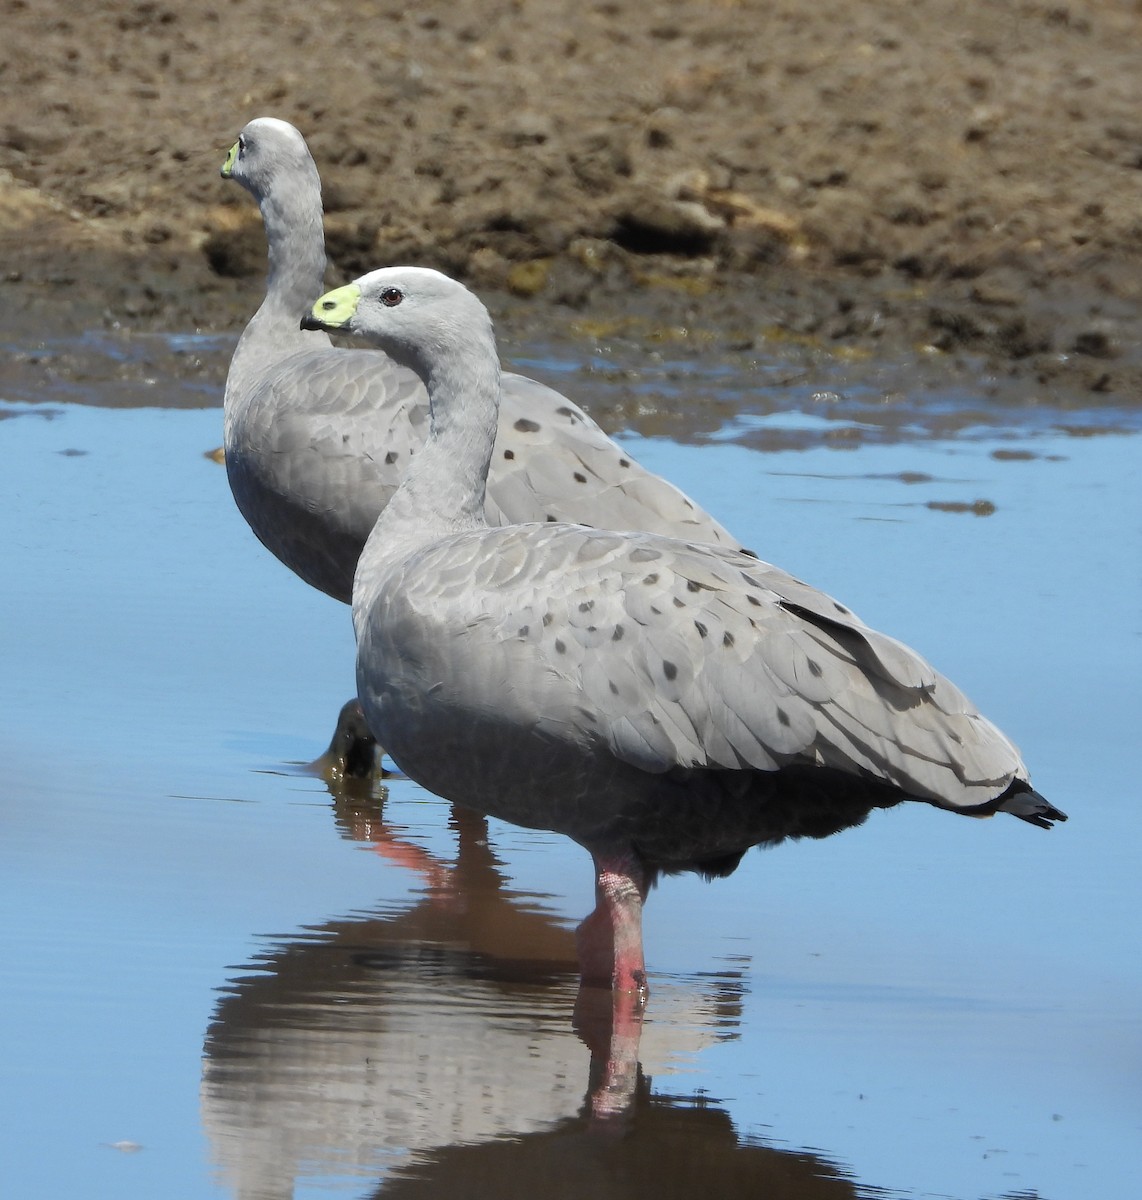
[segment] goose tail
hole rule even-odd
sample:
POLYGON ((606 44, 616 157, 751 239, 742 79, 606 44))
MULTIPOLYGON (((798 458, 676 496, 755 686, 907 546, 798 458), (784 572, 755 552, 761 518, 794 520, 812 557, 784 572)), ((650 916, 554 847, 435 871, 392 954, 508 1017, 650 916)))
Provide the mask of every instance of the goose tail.
POLYGON ((1004 811, 1041 828, 1048 829, 1052 828, 1054 822, 1066 822, 1067 815, 1048 801, 1024 780, 1015 779, 996 803, 995 811, 1004 811))

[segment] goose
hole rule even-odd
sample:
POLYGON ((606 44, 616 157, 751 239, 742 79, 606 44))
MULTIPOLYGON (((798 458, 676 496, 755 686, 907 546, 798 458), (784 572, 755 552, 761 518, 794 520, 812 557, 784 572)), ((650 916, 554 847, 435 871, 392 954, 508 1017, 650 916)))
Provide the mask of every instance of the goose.
POLYGON ((317 299, 303 325, 363 337, 418 374, 428 390, 429 436, 369 537, 356 570, 353 601, 359 695, 369 727, 407 776, 441 797, 519 825, 558 830, 592 854, 597 906, 577 929, 582 981, 646 997, 641 908, 658 875, 692 870, 711 878, 730 874, 749 848, 801 837, 824 837, 862 822, 871 811, 911 800, 975 817, 1004 811, 1045 829, 1066 816, 1032 788, 1018 750, 956 687, 907 646, 869 627, 844 605, 774 566, 736 550, 652 533, 603 531, 565 522, 489 526, 483 501, 502 389, 494 333, 488 311, 465 286, 429 268, 401 267, 374 271, 317 299))
MULTIPOLYGON (((336 348, 324 331, 299 329, 300 319, 324 289, 325 257, 320 176, 303 136, 292 124, 267 116, 247 123, 228 153, 220 174, 241 184, 259 204, 267 241, 269 268, 264 300, 240 336, 229 367, 224 396, 224 459, 229 483, 239 511, 264 546, 308 584, 345 603, 351 602, 353 573, 365 541, 428 432, 428 400, 417 374, 376 351, 336 348)), ((574 403, 541 382, 506 373, 494 465, 489 475, 486 510, 490 523, 571 520, 599 527, 644 529, 738 547, 730 532, 678 489, 641 466, 574 403)))

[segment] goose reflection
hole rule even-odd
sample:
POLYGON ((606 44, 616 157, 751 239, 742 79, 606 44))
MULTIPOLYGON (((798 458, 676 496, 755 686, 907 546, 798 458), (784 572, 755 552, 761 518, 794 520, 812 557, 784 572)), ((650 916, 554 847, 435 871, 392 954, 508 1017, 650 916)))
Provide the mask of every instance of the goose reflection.
POLYGON ((455 861, 434 857, 384 818, 386 790, 379 752, 357 729, 358 707, 348 704, 327 752, 305 769, 324 778, 341 836, 372 845, 386 860, 416 872, 427 886, 415 904, 325 922, 269 947, 224 992, 206 1036, 202 1092, 203 1120, 221 1177, 238 1200, 285 1200, 306 1182, 349 1181, 376 1197, 533 1197, 538 1186, 554 1197, 690 1197, 711 1185, 731 1198, 761 1195, 799 1200, 855 1198, 855 1187, 837 1166, 817 1154, 774 1147, 740 1135, 728 1113, 709 1097, 663 1094, 661 1085, 711 1042, 737 1037, 744 988, 737 969, 695 979, 658 978, 649 1015, 643 1015, 602 989, 580 988, 574 933, 535 896, 513 891, 488 841, 486 819, 468 809, 452 809, 455 861))
POLYGON ((206 1036, 202 1092, 203 1119, 221 1176, 241 1200, 291 1196, 298 1180, 320 1178, 385 1179, 413 1154, 422 1163, 456 1147, 568 1128, 568 1121, 599 1132, 601 1118, 620 1119, 650 1095, 637 1056, 655 1076, 670 1075, 712 1041, 736 1036, 742 993, 739 972, 660 983, 646 1024, 620 1022, 616 1031, 610 995, 597 991, 577 1001, 579 986, 574 933, 536 897, 508 890, 503 869, 488 844, 483 817, 457 809, 452 816, 458 857, 413 905, 331 920, 269 947, 223 993, 206 1036))
POLYGON ((451 1145, 398 1167, 371 1194, 372 1200, 486 1200, 532 1200, 539 1193, 547 1200, 688 1200, 705 1195, 735 1200, 851 1200, 875 1193, 855 1184, 836 1163, 817 1153, 770 1146, 758 1139, 742 1138, 724 1108, 697 1098, 654 1095, 643 1077, 634 1100, 632 1118, 623 1138, 600 1139, 583 1117, 566 1119, 538 1133, 474 1145, 451 1145))
MULTIPOLYGON (((331 797, 335 826, 346 840, 367 843, 381 857, 393 864, 419 875, 426 886, 442 892, 449 887, 451 867, 401 835, 404 831, 384 820, 384 807, 389 793, 384 781, 396 774, 384 768, 382 751, 367 726, 359 701, 354 699, 342 705, 331 740, 326 750, 315 761, 286 763, 286 773, 314 776, 322 779, 331 797)), ((452 824, 462 837, 476 836, 475 830, 486 840, 486 827, 475 826, 461 815, 452 824)))

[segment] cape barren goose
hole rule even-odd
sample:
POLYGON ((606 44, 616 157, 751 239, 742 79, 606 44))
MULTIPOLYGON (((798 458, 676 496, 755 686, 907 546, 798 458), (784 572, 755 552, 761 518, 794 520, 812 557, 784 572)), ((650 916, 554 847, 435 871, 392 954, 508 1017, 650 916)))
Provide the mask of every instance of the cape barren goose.
MULTIPOLYGON (((239 339, 227 376, 224 407, 225 464, 236 504, 261 543, 306 582, 345 603, 351 600, 353 575, 362 546, 428 433, 428 398, 418 375, 380 352, 334 347, 325 332, 299 330, 299 321, 324 288, 325 256, 320 178, 303 136, 292 125, 272 117, 247 123, 222 166, 222 176, 240 182, 259 203, 267 238, 269 270, 265 299, 239 339)), ((720 524, 671 484, 642 468, 571 401, 541 383, 519 375, 504 374, 502 403, 484 509, 492 525, 534 521, 574 521, 601 528, 642 529, 738 548, 739 544, 720 524)))
POLYGON ((955 687, 908 647, 866 626, 847 607, 769 564, 731 549, 644 532, 608 532, 560 522, 489 526, 485 510, 485 481, 495 456, 501 380, 491 318, 477 298, 460 284, 430 269, 390 267, 320 297, 304 325, 364 336, 421 377, 432 405, 429 437, 376 524, 358 564, 353 597, 359 693, 369 727, 406 774, 440 796, 518 824, 562 831, 592 853, 598 905, 578 931, 584 980, 638 993, 645 987, 640 911, 657 874, 692 870, 711 877, 729 874, 749 847, 801 836, 823 837, 861 822, 871 810, 914 800, 975 817, 1005 811, 1043 828, 1066 816, 1032 789, 1018 751, 955 687))

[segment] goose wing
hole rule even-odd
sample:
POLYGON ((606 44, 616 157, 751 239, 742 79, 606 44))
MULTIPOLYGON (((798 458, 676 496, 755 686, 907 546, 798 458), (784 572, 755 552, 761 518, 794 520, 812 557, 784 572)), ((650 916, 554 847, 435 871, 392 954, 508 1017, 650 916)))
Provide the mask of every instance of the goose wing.
POLYGON ((467 709, 517 730, 524 726, 614 757, 652 773, 679 767, 772 770, 791 764, 821 764, 889 782, 911 797, 966 810, 992 801, 1025 772, 1016 748, 955 687, 908 647, 873 630, 838 602, 768 564, 735 552, 643 534, 610 535, 559 525, 484 530, 443 540, 397 569, 370 624, 369 653, 391 658, 393 671, 411 670, 431 703, 460 715, 467 709))
MULTIPOLYGON (((377 351, 319 348, 294 353, 268 372, 226 416, 226 457, 229 480, 239 507, 261 542, 309 583, 347 602, 351 599, 353 575, 362 545, 429 431, 428 395, 417 377, 377 351)), ((485 506, 490 524, 573 520, 599 528, 649 530, 696 540, 738 546, 728 531, 677 488, 632 460, 587 414, 556 391, 526 377, 507 375, 485 506)))
POLYGON ((741 549, 740 543, 717 521, 671 483, 641 466, 578 406, 553 389, 522 375, 505 374, 502 379, 502 394, 497 439, 488 480, 486 511, 490 524, 568 521, 601 529, 646 531, 689 540, 741 549))

